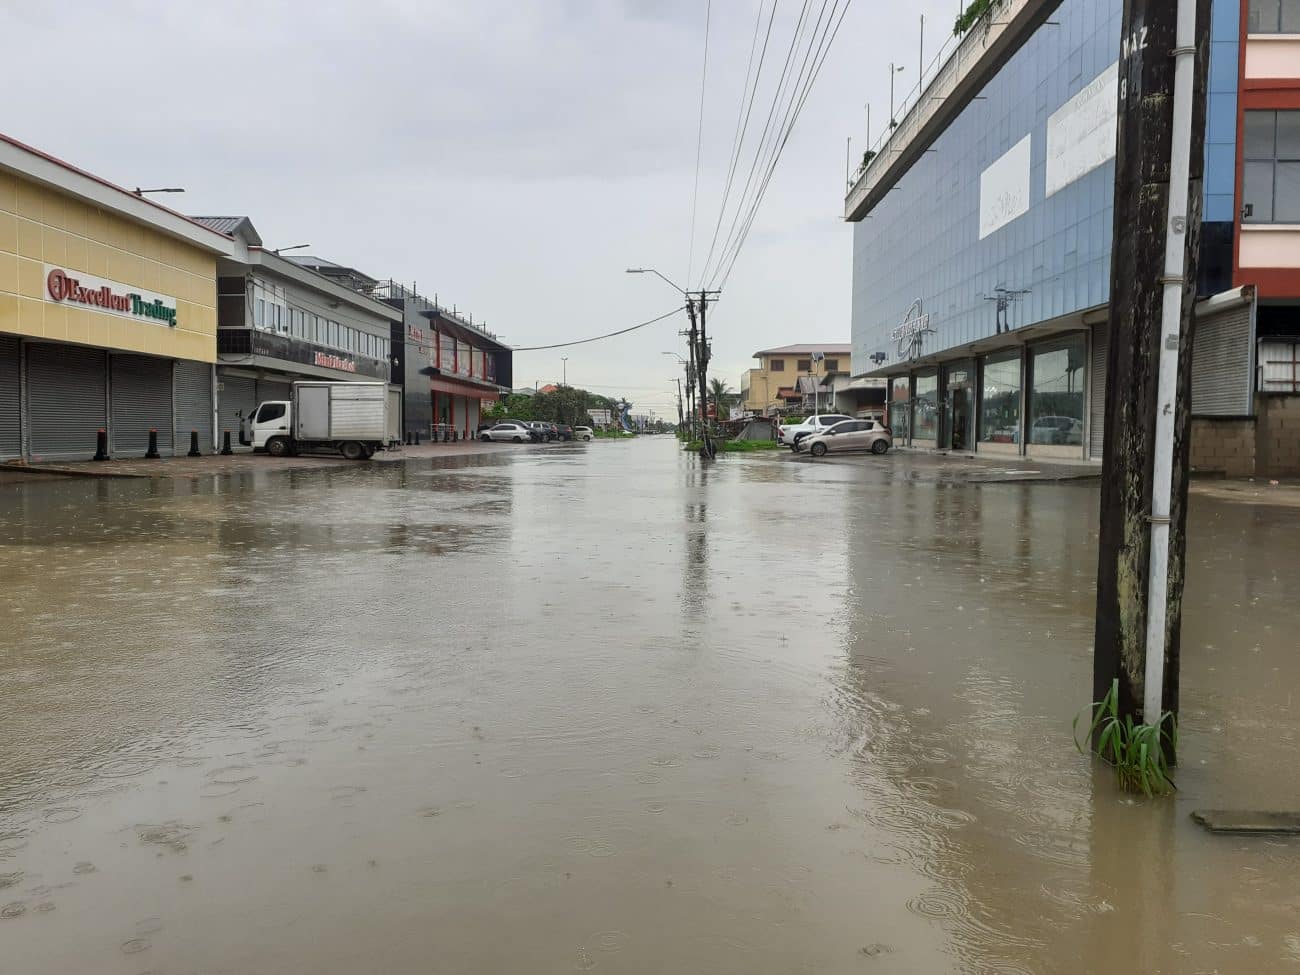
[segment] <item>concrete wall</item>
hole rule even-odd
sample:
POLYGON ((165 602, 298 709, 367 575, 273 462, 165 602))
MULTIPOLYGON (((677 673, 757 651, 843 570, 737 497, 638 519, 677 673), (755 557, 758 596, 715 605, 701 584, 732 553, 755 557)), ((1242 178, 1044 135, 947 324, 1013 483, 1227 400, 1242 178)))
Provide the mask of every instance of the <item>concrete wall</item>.
POLYGON ((111 349, 208 362, 216 360, 216 255, 11 173, 0 172, 0 331, 38 339, 65 341, 111 349), (50 299, 46 286, 45 264, 116 282, 176 299, 176 327, 132 319, 50 299))
POLYGON ((1256 417, 1230 418, 1194 417, 1192 421, 1191 466, 1194 472, 1222 474, 1229 477, 1271 477, 1300 474, 1300 395, 1290 396, 1267 395, 1256 397, 1256 417))
POLYGON ((1255 475, 1256 463, 1256 421, 1252 418, 1193 417, 1192 422, 1190 464, 1194 472, 1220 474, 1230 477, 1246 477, 1255 475))
POLYGON ((1257 397, 1256 457, 1258 474, 1268 476, 1291 475, 1300 474, 1300 395, 1269 395, 1257 397))

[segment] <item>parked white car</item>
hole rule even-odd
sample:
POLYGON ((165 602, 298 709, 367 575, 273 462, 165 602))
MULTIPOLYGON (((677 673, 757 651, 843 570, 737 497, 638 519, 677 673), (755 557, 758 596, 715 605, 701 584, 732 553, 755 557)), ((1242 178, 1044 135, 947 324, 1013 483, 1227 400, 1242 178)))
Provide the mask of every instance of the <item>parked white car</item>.
POLYGON ((823 432, 836 424, 853 418, 844 414, 817 414, 806 418, 802 423, 794 425, 779 425, 778 430, 778 441, 782 444, 795 449, 799 441, 812 434, 823 432))
POLYGON ((1030 432, 1030 444, 1067 445, 1080 446, 1083 442, 1083 423, 1080 419, 1064 416, 1042 416, 1035 419, 1030 432))
POLYGON ((592 428, 584 426, 575 426, 573 429, 573 435, 575 440, 590 441, 594 438, 594 432, 592 428))
POLYGON ((503 421, 481 432, 480 440, 485 441, 527 443, 531 438, 530 430, 522 423, 511 421, 503 421))

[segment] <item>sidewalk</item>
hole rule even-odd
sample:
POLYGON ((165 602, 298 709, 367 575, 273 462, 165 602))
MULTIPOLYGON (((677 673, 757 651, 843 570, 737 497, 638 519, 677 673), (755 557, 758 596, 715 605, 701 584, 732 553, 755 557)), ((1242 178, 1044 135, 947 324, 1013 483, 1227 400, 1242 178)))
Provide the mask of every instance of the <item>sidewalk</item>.
POLYGON ((267 455, 242 452, 228 456, 210 455, 196 458, 176 457, 147 460, 142 458, 116 459, 105 462, 81 461, 0 465, 0 480, 6 475, 38 474, 86 477, 134 478, 187 477, 259 471, 271 471, 373 464, 390 464, 415 459, 450 458, 477 455, 499 454, 504 455, 523 451, 571 446, 567 444, 539 445, 522 445, 463 441, 458 443, 436 444, 429 443, 377 453, 371 461, 348 461, 337 455, 319 454, 274 458, 267 455))

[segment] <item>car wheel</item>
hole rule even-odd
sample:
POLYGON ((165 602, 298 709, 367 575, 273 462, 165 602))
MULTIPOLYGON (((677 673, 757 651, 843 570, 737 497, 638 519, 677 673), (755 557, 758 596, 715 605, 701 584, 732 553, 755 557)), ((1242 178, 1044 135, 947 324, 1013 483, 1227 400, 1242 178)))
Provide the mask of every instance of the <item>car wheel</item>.
POLYGON ((489 442, 492 438, 487 434, 485 433, 480 436, 480 440, 483 442, 489 442))
POLYGON ((519 436, 515 436, 513 439, 514 444, 515 443, 523 443, 523 438, 519 436))
POLYGON ((886 453, 889 448, 889 444, 884 439, 878 439, 872 443, 871 450, 872 454, 881 455, 886 453))
POLYGON ((816 443, 812 445, 810 452, 815 457, 823 457, 827 452, 827 446, 823 443, 816 443))
POLYGON ((361 443, 352 441, 342 443, 339 449, 342 456, 349 461, 354 461, 362 459, 365 455, 365 450, 361 443))
POLYGON ((284 457, 290 455, 290 446, 288 440, 283 437, 273 437, 267 441, 265 449, 268 455, 274 457, 284 457))

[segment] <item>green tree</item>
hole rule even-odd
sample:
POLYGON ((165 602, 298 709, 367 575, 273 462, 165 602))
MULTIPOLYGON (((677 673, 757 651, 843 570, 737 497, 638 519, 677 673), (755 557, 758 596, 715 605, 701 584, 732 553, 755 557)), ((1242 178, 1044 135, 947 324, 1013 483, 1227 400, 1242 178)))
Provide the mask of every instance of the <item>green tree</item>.
POLYGON ((709 381, 710 394, 715 406, 715 418, 720 421, 727 418, 727 410, 735 401, 735 397, 725 380, 715 377, 709 381))

